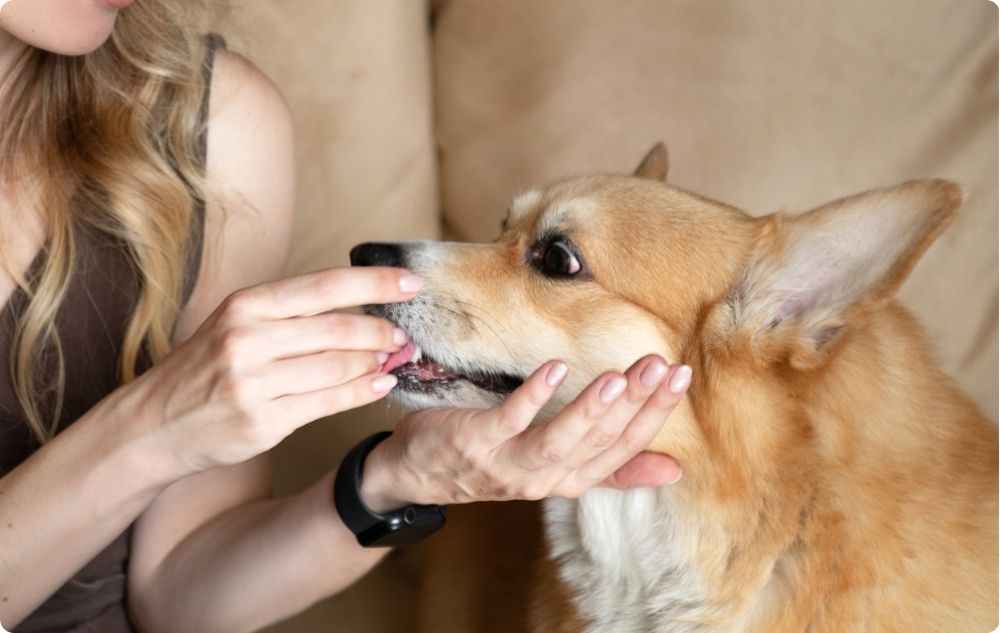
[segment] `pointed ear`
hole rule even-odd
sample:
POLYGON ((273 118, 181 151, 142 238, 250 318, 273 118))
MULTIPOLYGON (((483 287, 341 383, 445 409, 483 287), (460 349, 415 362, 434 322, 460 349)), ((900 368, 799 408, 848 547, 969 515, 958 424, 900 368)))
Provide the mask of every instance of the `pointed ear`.
POLYGON ((754 341, 787 358, 798 369, 816 368, 845 331, 860 324, 890 299, 924 251, 949 223, 964 198, 957 184, 940 179, 910 182, 841 199, 796 217, 771 216, 764 225, 754 258, 728 296, 731 324, 754 329, 754 341))
POLYGON ((665 182, 669 166, 668 155, 666 147, 662 142, 657 142, 650 150, 634 172, 634 176, 644 178, 661 181, 665 182))

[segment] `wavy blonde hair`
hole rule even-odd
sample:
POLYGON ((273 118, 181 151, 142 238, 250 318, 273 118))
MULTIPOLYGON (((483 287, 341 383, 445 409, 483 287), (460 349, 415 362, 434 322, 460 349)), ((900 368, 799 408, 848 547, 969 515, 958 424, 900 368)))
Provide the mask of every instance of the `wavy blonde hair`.
POLYGON ((43 443, 54 435, 61 414, 65 377, 63 354, 54 320, 67 292, 75 259, 74 223, 83 223, 106 233, 123 244, 139 276, 140 293, 126 331, 118 367, 121 382, 133 380, 140 357, 156 361, 168 353, 172 331, 179 313, 189 235, 196 205, 205 203, 203 167, 200 163, 201 109, 207 89, 203 67, 208 45, 205 36, 219 7, 195 0, 140 0, 119 15, 111 38, 95 52, 81 57, 67 57, 28 47, 4 82, 6 91, 0 107, 0 162, 6 178, 35 185, 28 199, 17 201, 42 213, 47 235, 43 268, 31 278, 7 265, 28 299, 14 334, 10 363, 15 393, 38 440, 43 443), (40 362, 48 349, 54 349, 57 371, 43 376, 40 362))

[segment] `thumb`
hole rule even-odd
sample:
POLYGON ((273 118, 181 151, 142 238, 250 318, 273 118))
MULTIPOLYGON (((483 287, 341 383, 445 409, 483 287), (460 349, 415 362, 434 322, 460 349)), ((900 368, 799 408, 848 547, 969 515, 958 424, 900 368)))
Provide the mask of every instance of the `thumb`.
POLYGON ((599 486, 620 489, 661 486, 675 483, 681 479, 682 475, 681 468, 674 458, 663 454, 643 451, 627 462, 604 480, 599 486))

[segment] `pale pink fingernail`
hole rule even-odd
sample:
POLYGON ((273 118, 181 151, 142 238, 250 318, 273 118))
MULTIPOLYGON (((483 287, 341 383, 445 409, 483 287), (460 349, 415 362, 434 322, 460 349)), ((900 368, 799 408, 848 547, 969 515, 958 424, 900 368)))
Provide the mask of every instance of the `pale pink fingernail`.
POLYGON ((384 364, 389 358, 389 354, 385 352, 377 352, 376 357, 377 361, 380 366, 384 364))
POLYGON ((627 379, 623 376, 614 376, 608 380, 601 388, 599 395, 600 400, 606 404, 610 404, 622 394, 627 386, 627 379))
POLYGON ((377 393, 384 393, 389 391, 398 383, 398 378, 392 374, 385 374, 374 379, 371 384, 372 390, 377 393))
POLYGON ((675 371, 668 385, 668 389, 675 394, 680 394, 690 385, 692 374, 692 370, 690 366, 684 365, 680 365, 675 371))
POLYGON ((401 346, 405 345, 409 339, 403 330, 396 328, 393 333, 393 341, 396 345, 401 346))
POLYGON ((654 360, 641 372, 640 377, 642 384, 648 387, 652 387, 660 383, 667 372, 668 368, 664 362, 658 360, 654 360))
POLYGON ((676 477, 671 481, 667 482, 667 485, 670 485, 675 484, 680 481, 683 477, 683 471, 679 469, 676 477))
POLYGON ((398 282, 400 291, 409 293, 419 291, 423 286, 424 282, 422 278, 412 273, 406 273, 400 277, 398 282))
POLYGON ((546 375, 545 381, 548 386, 553 387, 559 384, 567 374, 567 366, 563 362, 558 362, 549 369, 546 375))

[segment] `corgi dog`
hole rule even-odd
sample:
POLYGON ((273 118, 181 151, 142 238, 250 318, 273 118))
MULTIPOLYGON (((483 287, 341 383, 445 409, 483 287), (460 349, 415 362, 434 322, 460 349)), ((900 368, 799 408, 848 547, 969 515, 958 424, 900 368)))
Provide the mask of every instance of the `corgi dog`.
POLYGON ((607 633, 684 632, 848 633, 853 632, 986 632, 998 625, 998 438, 996 428, 939 368, 918 324, 892 297, 918 259, 959 210, 963 196, 957 184, 922 179, 846 197, 799 215, 752 217, 736 208, 666 185, 667 151, 657 144, 632 176, 590 174, 515 196, 499 237, 491 244, 420 242, 358 245, 352 252, 352 264, 405 266, 425 279, 423 292, 408 302, 368 308, 405 330, 415 345, 393 370, 400 377, 395 396, 410 408, 496 405, 542 362, 559 357, 570 367, 568 379, 535 423, 544 423, 605 369, 623 369, 649 352, 694 368, 691 388, 648 448, 677 458, 685 476, 673 486, 625 491, 595 488, 577 499, 551 498, 540 503, 540 530, 501 520, 507 506, 534 511, 538 504, 472 504, 470 523, 454 507, 449 527, 433 540, 450 553, 430 557, 432 614, 423 614, 429 630, 607 633))

